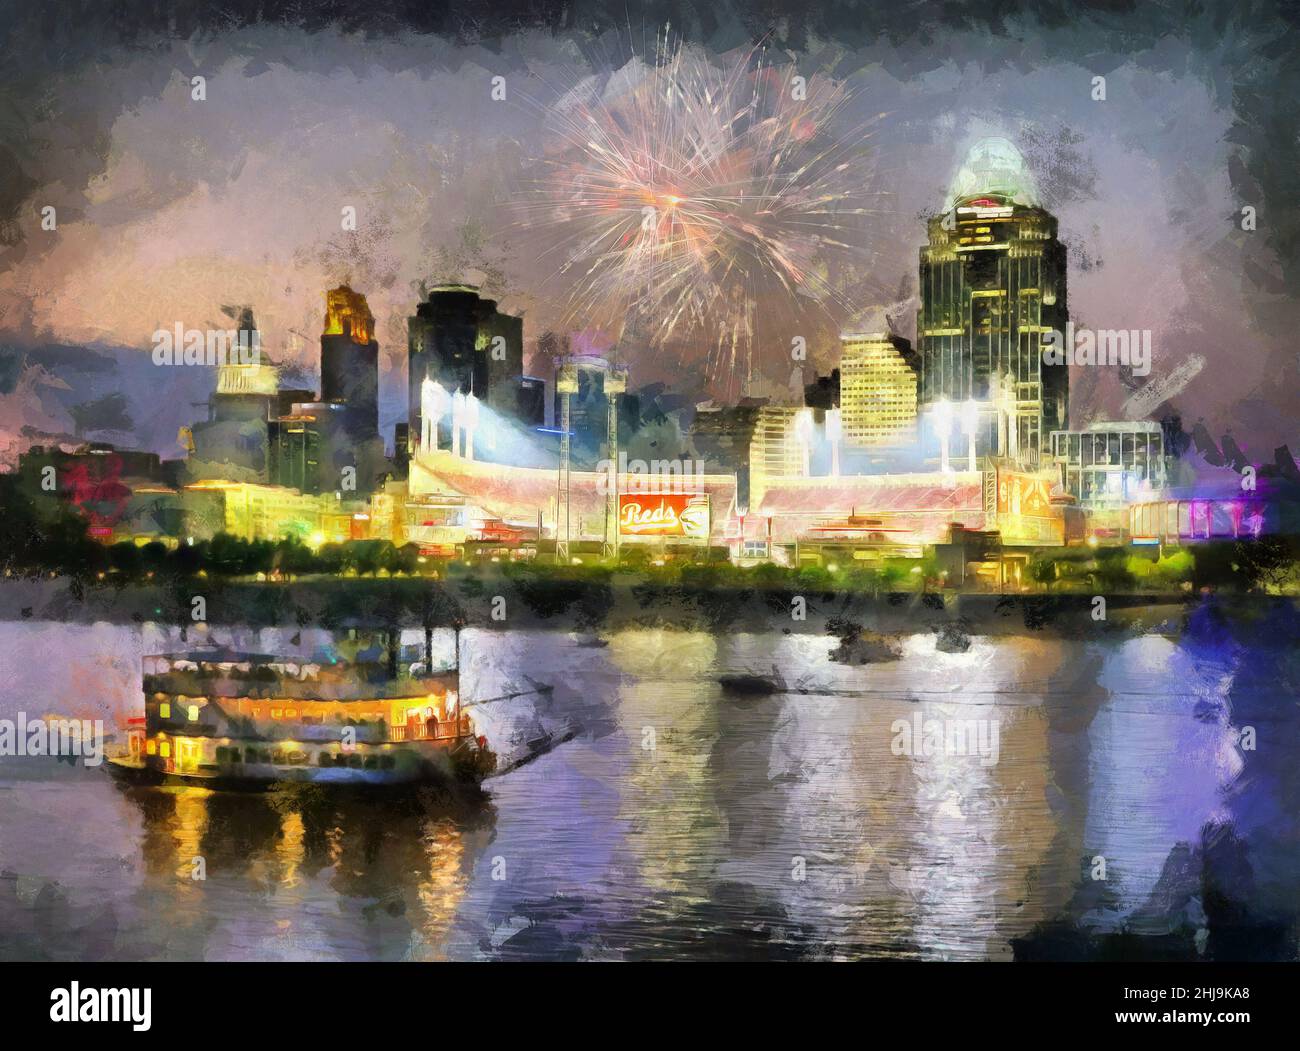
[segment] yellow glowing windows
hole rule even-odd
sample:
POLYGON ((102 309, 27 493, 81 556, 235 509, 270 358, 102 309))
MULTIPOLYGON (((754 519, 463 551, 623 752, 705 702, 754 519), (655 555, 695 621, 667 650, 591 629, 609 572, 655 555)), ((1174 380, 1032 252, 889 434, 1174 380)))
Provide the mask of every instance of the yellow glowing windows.
POLYGON ((199 714, 199 705, 190 705, 188 708, 188 720, 194 722, 198 720, 199 714))
POLYGON ((164 719, 170 719, 171 715, 171 708, 170 703, 165 701, 159 703, 159 718, 164 719))
POLYGON ((171 753, 171 747, 170 742, 164 741, 159 743, 159 755, 164 758, 170 757, 171 753))
POLYGON ((148 740, 146 744, 146 754, 153 755, 157 754, 157 742, 153 740, 148 740))

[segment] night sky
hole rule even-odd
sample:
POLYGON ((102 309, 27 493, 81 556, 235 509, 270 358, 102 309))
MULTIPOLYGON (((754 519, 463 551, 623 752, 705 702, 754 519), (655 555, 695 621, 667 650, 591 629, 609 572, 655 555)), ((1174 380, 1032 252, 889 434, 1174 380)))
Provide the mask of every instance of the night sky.
MULTIPOLYGON (((1152 382, 1199 355, 1206 365, 1163 409, 1233 439, 1258 461, 1295 438, 1300 278, 1300 212, 1293 201, 1300 164, 1300 51, 1296 4, 845 4, 460 3, 453 14, 398 4, 227 3, 5 4, 0 20, 5 89, 0 115, 0 453, 7 462, 30 442, 82 434, 177 454, 176 427, 199 415, 213 378, 205 369, 160 374, 147 360, 151 332, 176 325, 229 327, 222 306, 251 304, 271 354, 314 371, 326 288, 346 280, 369 297, 385 361, 383 427, 387 435, 402 410, 406 328, 421 282, 459 276, 500 293, 505 309, 523 313, 529 343, 549 328, 581 328, 565 312, 566 287, 514 206, 558 145, 545 113, 590 75, 609 93, 634 85, 663 27, 711 61, 730 62, 758 43, 767 62, 848 90, 843 128, 870 127, 854 166, 872 212, 854 235, 858 255, 834 275, 841 295, 808 314, 811 363, 825 372, 835 361, 835 333, 877 308, 900 304, 906 336, 925 216, 938 211, 967 148, 985 136, 1005 136, 1021 150, 1068 247, 1070 311, 1078 326, 1153 330, 1152 382), (359 231, 340 233, 340 207, 357 207, 359 231), (207 100, 191 100, 190 77, 205 76, 207 100), (40 229, 45 205, 57 208, 58 231, 40 229), (507 101, 491 99, 492 77, 506 77, 507 101), (1092 77, 1106 77, 1106 101, 1092 99, 1092 77), (1257 230, 1240 228, 1245 205, 1256 208, 1257 230)), ((626 350, 635 385, 665 379, 700 397, 719 391, 698 338, 626 350)), ((1110 368, 1073 371, 1071 423, 1116 416, 1136 383, 1110 368)), ((788 334, 770 322, 758 335, 758 371, 777 389, 789 385, 788 334)))

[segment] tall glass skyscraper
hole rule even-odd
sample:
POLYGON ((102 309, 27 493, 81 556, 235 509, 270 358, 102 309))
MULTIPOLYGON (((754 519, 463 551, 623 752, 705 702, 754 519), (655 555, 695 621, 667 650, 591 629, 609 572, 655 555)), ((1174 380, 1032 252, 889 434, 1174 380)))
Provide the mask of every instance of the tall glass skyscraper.
POLYGON ((1016 148, 1003 139, 986 139, 974 146, 955 180, 943 214, 928 221, 929 243, 920 250, 920 308, 918 314, 918 349, 921 361, 919 400, 923 411, 941 401, 996 403, 997 413, 981 413, 980 452, 1010 456, 1030 463, 1048 451, 1049 434, 1067 427, 1068 366, 1043 364, 1044 335, 1052 330, 1064 333, 1067 318, 1066 253, 1057 236, 1057 220, 1038 205, 1033 183, 1016 148))
MULTIPOLYGON (((517 417, 520 410, 523 358, 523 318, 498 311, 496 301, 482 297, 475 286, 450 284, 433 287, 408 322, 408 414, 412 449, 422 433, 422 386, 425 378, 437 381, 449 395, 456 393, 473 394, 485 405, 506 417, 517 417)), ((449 417, 438 422, 439 448, 450 445, 451 421, 449 417)))

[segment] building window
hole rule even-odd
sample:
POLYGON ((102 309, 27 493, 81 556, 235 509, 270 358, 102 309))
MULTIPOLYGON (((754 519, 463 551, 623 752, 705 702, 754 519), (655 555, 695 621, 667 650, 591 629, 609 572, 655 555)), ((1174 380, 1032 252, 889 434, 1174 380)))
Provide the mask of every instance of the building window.
POLYGON ((169 702, 160 702, 158 711, 159 711, 159 719, 170 719, 171 715, 171 707, 169 702))

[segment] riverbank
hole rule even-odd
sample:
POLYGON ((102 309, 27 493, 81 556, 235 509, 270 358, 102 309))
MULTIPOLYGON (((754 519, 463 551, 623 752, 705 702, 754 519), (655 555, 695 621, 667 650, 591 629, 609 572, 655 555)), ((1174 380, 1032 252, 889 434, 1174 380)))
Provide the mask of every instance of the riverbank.
MULTIPOLYGON (((439 582, 418 578, 307 578, 285 583, 208 580, 156 586, 77 586, 67 579, 9 580, 0 584, 0 620, 131 623, 155 622, 189 626, 200 619, 211 625, 287 626, 331 628, 447 627, 457 623, 484 629, 616 630, 627 627, 660 627, 698 630, 824 634, 842 621, 880 633, 907 634, 956 629, 978 635, 1061 634, 1070 636, 1142 633, 1176 634, 1203 597, 1186 594, 1120 594, 1097 596, 1083 594, 912 592, 869 593, 839 589, 823 590, 755 586, 666 584, 630 572, 593 580, 476 574, 439 582)), ((1214 601, 1229 621, 1246 626, 1279 610, 1298 610, 1300 599, 1247 594, 1215 596, 1214 601)))

